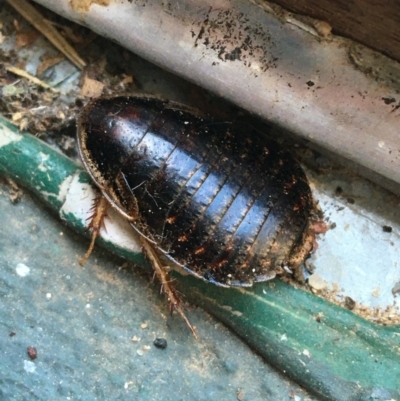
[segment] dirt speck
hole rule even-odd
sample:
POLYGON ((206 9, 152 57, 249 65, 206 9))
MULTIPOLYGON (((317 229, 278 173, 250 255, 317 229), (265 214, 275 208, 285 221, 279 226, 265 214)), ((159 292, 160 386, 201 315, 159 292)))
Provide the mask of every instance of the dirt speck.
POLYGON ((156 348, 165 349, 167 346, 167 340, 163 338, 156 338, 153 343, 156 348))
POLYGON ((387 226, 385 225, 382 227, 383 231, 383 232, 390 233, 391 233, 393 229, 392 228, 391 226, 387 226))

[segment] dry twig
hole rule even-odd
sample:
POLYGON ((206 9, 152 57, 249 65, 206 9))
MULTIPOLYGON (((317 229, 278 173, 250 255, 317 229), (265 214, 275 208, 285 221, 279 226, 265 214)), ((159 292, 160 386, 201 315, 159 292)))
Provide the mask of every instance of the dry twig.
POLYGON ((38 85, 44 88, 49 89, 54 92, 58 92, 58 90, 52 87, 46 83, 26 72, 26 71, 19 68, 7 65, 5 65, 5 69, 10 72, 16 75, 20 76, 29 80, 37 85, 38 85))
POLYGON ((82 69, 86 64, 80 57, 75 50, 55 28, 37 11, 38 10, 25 0, 6 0, 10 5, 38 30, 61 52, 78 68, 82 69))

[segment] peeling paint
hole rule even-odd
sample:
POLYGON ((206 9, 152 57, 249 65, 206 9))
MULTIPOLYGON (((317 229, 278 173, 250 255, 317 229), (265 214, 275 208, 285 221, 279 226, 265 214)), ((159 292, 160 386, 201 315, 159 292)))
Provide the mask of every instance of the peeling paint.
MULTIPOLYGON (((80 182, 80 174, 78 173, 64 181, 60 188, 62 187, 65 201, 60 210, 60 216, 63 220, 70 219, 71 214, 83 226, 87 226, 93 213, 93 204, 98 192, 89 184, 80 182)), ((105 221, 105 227, 100 230, 100 237, 104 240, 115 245, 115 246, 134 253, 141 253, 141 247, 137 235, 128 222, 119 215, 115 210, 110 207, 105 221)))
POLYGON ((49 169, 45 166, 46 161, 48 160, 50 156, 47 153, 47 155, 42 152, 39 152, 39 157, 40 155, 41 161, 39 165, 38 164, 38 169, 43 172, 45 172, 49 169))
POLYGON ((9 144, 13 142, 16 142, 21 140, 23 136, 19 134, 18 134, 7 127, 7 126, 0 123, 0 148, 9 144))

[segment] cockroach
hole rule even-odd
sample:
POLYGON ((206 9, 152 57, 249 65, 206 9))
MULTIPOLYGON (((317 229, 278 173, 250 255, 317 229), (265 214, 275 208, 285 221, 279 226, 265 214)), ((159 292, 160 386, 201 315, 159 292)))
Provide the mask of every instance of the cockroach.
POLYGON ((78 120, 78 145, 83 164, 102 194, 92 221, 92 243, 82 262, 89 256, 101 226, 107 205, 114 207, 140 235, 143 249, 151 262, 173 309, 177 310, 195 334, 183 311, 181 302, 160 257, 168 258, 172 268, 180 268, 201 279, 220 286, 248 286, 268 280, 291 269, 296 273, 311 251, 315 236, 311 221, 315 205, 307 179, 301 167, 291 155, 254 128, 239 122, 216 122, 181 104, 148 96, 120 96, 98 97, 87 104, 78 120))

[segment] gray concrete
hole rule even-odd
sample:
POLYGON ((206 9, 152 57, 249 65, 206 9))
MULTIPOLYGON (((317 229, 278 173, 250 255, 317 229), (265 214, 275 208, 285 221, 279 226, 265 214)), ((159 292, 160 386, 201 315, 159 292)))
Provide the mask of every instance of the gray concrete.
POLYGON ((200 309, 190 309, 188 313, 198 332, 199 340, 195 340, 179 316, 169 316, 165 299, 159 295, 159 286, 151 281, 150 273, 128 266, 121 260, 97 249, 84 267, 79 267, 78 260, 86 250, 87 242, 69 230, 26 193, 19 204, 11 205, 7 188, 0 185, 1 228, 0 233, 0 347, 2 354, 0 365, 0 399, 5 401, 18 400, 163 400, 236 400, 238 388, 242 389, 246 400, 287 400, 294 394, 301 400, 316 400, 268 366, 241 341, 221 324, 200 309), (152 341, 157 337, 165 337, 169 343, 165 350, 155 348, 152 341), (27 346, 36 346, 38 358, 31 361, 27 354, 27 346), (131 341, 135 336, 141 341, 131 341))

